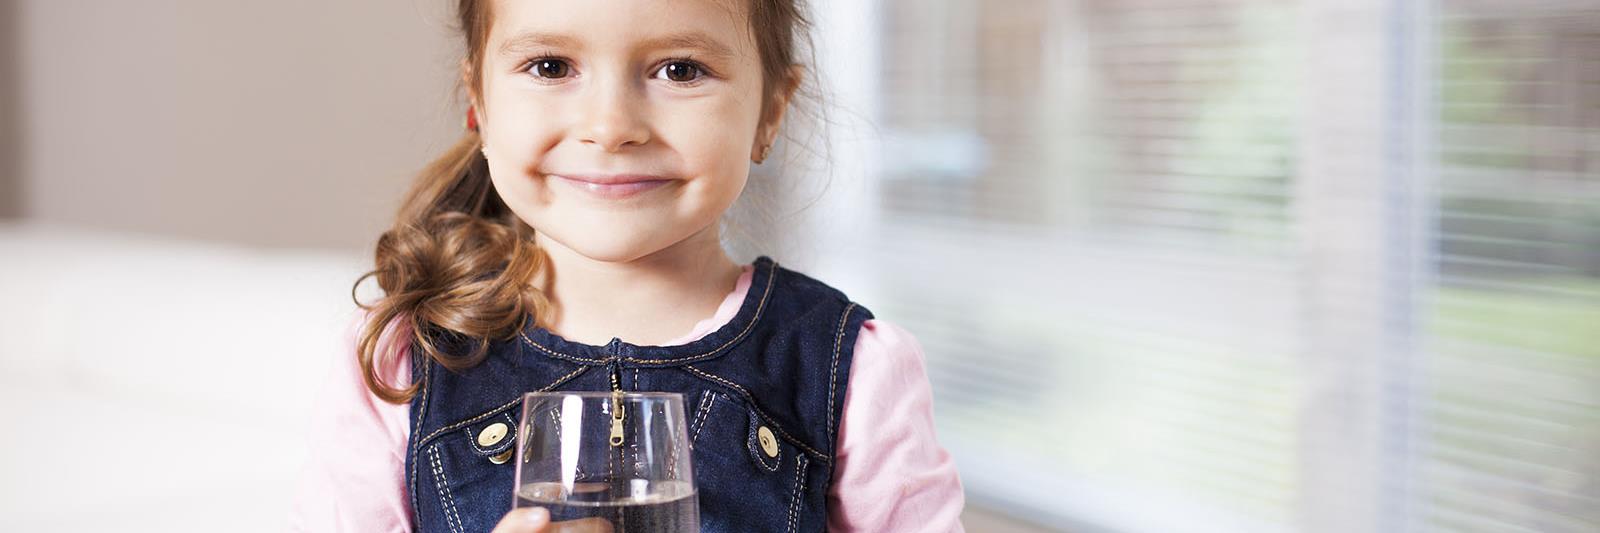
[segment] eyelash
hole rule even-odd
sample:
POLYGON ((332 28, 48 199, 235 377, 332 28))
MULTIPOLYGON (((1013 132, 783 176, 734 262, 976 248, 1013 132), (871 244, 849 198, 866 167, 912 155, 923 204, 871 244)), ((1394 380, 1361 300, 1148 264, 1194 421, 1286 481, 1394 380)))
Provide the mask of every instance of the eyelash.
MULTIPOLYGON (((669 83, 682 87, 695 87, 707 79, 715 77, 715 73, 703 63, 687 56, 678 56, 663 59, 651 70, 652 78, 666 66, 678 63, 689 65, 697 71, 699 76, 691 81, 682 82, 671 80, 664 80, 669 83)), ((541 54, 522 62, 517 71, 521 73, 528 74, 538 82, 550 84, 556 83, 565 78, 544 78, 533 71, 542 63, 548 61, 557 61, 565 64, 567 69, 572 69, 570 61, 559 56, 547 54, 541 54)))
POLYGON ((671 80, 666 80, 670 83, 685 87, 691 87, 697 85, 714 76, 713 72, 706 66, 702 63, 690 57, 684 56, 680 57, 673 57, 667 58, 662 61, 652 70, 652 75, 663 70, 666 66, 678 63, 689 65, 697 71, 699 75, 693 80, 686 82, 679 82, 671 80))

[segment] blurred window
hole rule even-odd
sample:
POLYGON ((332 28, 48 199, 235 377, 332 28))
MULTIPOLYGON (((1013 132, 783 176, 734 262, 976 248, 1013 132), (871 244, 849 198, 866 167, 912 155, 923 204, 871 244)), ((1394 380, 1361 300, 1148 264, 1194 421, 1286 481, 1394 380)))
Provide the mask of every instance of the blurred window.
POLYGON ((883 0, 876 122, 883 139, 872 250, 860 262, 880 294, 874 310, 913 329, 926 346, 942 437, 956 454, 972 500, 1082 531, 1600 531, 1600 0, 1391 0, 883 0))

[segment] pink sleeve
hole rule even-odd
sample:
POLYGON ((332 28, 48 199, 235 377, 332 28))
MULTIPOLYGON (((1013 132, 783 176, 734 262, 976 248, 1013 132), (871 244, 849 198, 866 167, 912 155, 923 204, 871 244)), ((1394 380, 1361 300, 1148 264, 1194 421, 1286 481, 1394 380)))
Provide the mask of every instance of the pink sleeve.
POLYGON ((932 397, 921 346, 907 330, 877 319, 864 322, 855 349, 840 424, 833 480, 829 496, 828 529, 832 532, 963 532, 960 518, 965 496, 955 466, 948 452, 937 442, 932 416, 932 397))
MULTIPOLYGON (((308 461, 301 474, 289 520, 289 531, 322 533, 369 532, 410 532, 410 509, 404 481, 404 454, 408 436, 409 405, 390 404, 373 395, 365 385, 355 353, 356 337, 362 318, 358 316, 347 330, 344 344, 320 395, 310 421, 308 461)), ((404 344, 395 356, 380 364, 380 374, 391 387, 410 382, 404 344)), ((396 335, 392 326, 383 337, 385 343, 409 335, 396 335)))

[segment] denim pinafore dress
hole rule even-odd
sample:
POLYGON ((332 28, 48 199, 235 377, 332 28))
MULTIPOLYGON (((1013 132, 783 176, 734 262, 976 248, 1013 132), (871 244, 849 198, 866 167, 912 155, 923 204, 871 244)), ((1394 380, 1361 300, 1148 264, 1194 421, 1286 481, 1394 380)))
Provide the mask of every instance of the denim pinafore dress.
POLYGON ((826 498, 856 336, 871 313, 825 283, 789 270, 765 256, 755 259, 750 288, 733 320, 700 339, 681 346, 638 346, 614 339, 603 347, 571 342, 532 324, 512 340, 492 343, 481 365, 455 374, 412 349, 413 376, 420 377, 420 392, 411 403, 406 478, 416 531, 428 533, 489 532, 512 506, 514 430, 496 440, 494 435, 518 424, 522 393, 539 390, 680 392, 684 397, 703 532, 717 533, 823 531, 826 527, 826 498), (762 435, 776 436, 776 447, 760 441, 762 435))

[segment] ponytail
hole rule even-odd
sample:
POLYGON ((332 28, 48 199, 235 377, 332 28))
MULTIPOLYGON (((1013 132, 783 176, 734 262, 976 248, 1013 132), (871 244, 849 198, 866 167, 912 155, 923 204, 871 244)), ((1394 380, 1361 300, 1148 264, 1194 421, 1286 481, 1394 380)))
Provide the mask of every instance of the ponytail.
POLYGON ((494 190, 476 132, 468 134, 422 171, 401 205, 395 225, 379 238, 375 253, 375 268, 356 280, 356 287, 368 277, 375 277, 385 296, 371 305, 356 302, 368 315, 357 337, 357 354, 366 386, 378 397, 395 404, 410 402, 419 389, 415 382, 403 385, 384 383, 379 371, 398 357, 395 342, 380 346, 380 338, 391 325, 426 357, 451 370, 464 370, 482 362, 491 341, 509 339, 526 326, 526 320, 548 306, 546 299, 529 284, 546 260, 533 244, 533 229, 513 214, 494 190))

